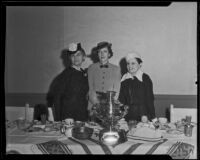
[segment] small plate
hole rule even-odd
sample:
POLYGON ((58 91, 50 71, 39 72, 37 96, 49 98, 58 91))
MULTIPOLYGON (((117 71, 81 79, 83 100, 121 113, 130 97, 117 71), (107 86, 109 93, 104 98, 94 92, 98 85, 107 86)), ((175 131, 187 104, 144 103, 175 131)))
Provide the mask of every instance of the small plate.
POLYGON ((178 130, 167 130, 166 133, 170 134, 179 135, 184 134, 182 131, 178 130))

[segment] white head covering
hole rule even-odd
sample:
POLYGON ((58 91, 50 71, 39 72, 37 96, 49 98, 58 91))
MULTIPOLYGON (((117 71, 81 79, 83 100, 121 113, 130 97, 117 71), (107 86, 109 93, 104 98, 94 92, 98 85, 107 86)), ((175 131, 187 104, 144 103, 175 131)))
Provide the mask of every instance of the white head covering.
POLYGON ((140 58, 142 60, 140 55, 137 53, 135 52, 131 52, 127 54, 125 58, 127 62, 128 61, 131 59, 136 58, 140 58))

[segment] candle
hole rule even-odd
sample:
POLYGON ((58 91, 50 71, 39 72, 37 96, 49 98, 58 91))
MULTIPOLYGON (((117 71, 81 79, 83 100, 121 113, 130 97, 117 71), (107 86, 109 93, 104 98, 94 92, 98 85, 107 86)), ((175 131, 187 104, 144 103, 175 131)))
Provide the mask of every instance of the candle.
POLYGON ((29 104, 27 102, 25 105, 25 121, 28 121, 28 116, 29 108, 29 104))
POLYGON ((170 122, 174 122, 174 105, 172 104, 170 104, 170 122))

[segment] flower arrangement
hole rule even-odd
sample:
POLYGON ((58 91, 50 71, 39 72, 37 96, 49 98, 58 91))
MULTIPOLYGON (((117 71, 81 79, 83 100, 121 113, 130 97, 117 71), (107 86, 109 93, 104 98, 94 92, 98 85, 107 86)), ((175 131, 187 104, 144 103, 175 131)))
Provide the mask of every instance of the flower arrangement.
POLYGON ((69 46, 69 51, 72 51, 73 52, 77 50, 77 46, 79 46, 75 43, 70 43, 69 46))
POLYGON ((94 117, 98 119, 103 127, 108 128, 114 128, 116 124, 117 126, 118 121, 124 117, 128 112, 128 106, 121 104, 118 100, 114 100, 115 92, 113 91, 109 91, 108 90, 106 99, 101 101, 100 103, 94 105, 93 108, 94 113, 94 117))

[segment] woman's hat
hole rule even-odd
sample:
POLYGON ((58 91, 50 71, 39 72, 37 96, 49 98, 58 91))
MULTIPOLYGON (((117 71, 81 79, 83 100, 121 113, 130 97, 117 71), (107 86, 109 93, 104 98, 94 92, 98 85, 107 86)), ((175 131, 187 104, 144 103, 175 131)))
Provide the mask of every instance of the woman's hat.
POLYGON ((135 52, 131 52, 127 54, 125 58, 126 58, 126 61, 130 61, 128 60, 135 58, 140 58, 138 59, 142 60, 140 54, 139 54, 135 52))
POLYGON ((96 47, 97 50, 101 49, 105 47, 111 47, 113 45, 111 43, 104 41, 103 42, 99 42, 96 47))
POLYGON ((81 47, 81 43, 70 43, 67 50, 67 53, 71 55, 72 54, 74 54, 78 51, 82 51, 85 56, 85 52, 83 48, 81 47))
POLYGON ((97 52, 101 49, 107 47, 110 54, 109 58, 111 58, 113 56, 113 52, 111 48, 112 44, 108 42, 104 41, 103 42, 99 42, 95 48, 95 49, 97 52))

